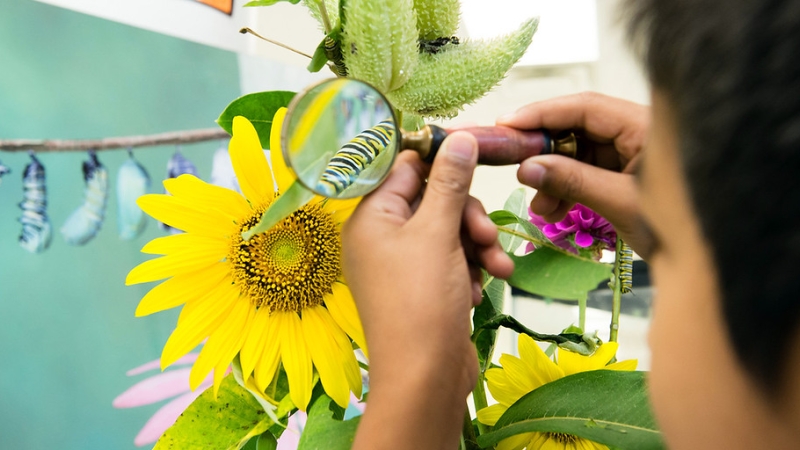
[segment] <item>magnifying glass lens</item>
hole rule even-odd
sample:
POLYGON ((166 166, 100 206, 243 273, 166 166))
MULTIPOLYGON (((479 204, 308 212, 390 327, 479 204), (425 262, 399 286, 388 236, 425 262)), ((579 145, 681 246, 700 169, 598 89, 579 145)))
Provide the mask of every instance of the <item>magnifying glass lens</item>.
POLYGON ((333 79, 317 84, 295 98, 289 106, 282 132, 282 146, 286 163, 295 173, 302 184, 316 193, 331 198, 351 198, 365 195, 381 183, 388 173, 398 151, 400 132, 395 115, 388 102, 380 92, 366 83, 351 79, 333 79))

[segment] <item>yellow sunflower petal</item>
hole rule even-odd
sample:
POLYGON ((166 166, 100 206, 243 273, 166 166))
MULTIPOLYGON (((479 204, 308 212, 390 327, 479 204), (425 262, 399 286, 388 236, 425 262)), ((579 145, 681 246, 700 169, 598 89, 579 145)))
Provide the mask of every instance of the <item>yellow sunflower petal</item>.
POLYGON ((477 420, 482 423, 493 427, 505 411, 509 408, 501 404, 495 404, 477 411, 477 420))
POLYGON ((229 144, 229 151, 233 166, 242 192, 252 205, 260 205, 273 199, 274 193, 274 187, 272 173, 265 156, 257 133, 250 121, 240 115, 233 118, 233 135, 229 144))
POLYGON ((212 369, 222 363, 228 365, 241 347, 241 343, 249 330, 250 323, 255 311, 248 299, 239 297, 234 303, 234 307, 221 324, 212 332, 203 348, 190 373, 190 386, 193 391, 199 386, 212 369))
POLYGON ((147 243, 141 250, 141 253, 163 255, 179 252, 189 249, 216 249, 220 255, 225 255, 229 250, 230 243, 228 239, 217 237, 204 236, 191 233, 181 233, 177 234, 156 238, 147 243))
POLYGON ((240 354, 240 360, 243 379, 248 379, 253 372, 261 355, 263 346, 267 343, 265 341, 268 329, 269 319, 269 311, 265 308, 260 308, 256 313, 251 332, 243 344, 240 354))
POLYGON ((164 186, 166 190, 176 197, 212 207, 234 219, 234 220, 250 214, 251 210, 246 200, 238 193, 229 189, 207 183, 190 174, 183 174, 176 178, 169 178, 163 181, 164 186))
MULTIPOLYGON (((281 360, 281 352, 280 331, 279 322, 274 314, 270 314, 267 325, 267 330, 256 367, 254 369, 254 376, 256 384, 263 393, 273 380, 281 360)), ((269 394, 274 397, 274 392, 269 394)))
POLYGON ((321 317, 318 309, 325 309, 320 306, 303 309, 301 322, 303 334, 313 362, 319 374, 320 379, 326 392, 339 406, 346 408, 349 401, 349 387, 344 371, 338 358, 340 352, 329 327, 321 317))
POLYGON ((565 375, 561 367, 555 364, 544 352, 532 338, 521 333, 518 338, 518 350, 521 358, 530 368, 536 378, 536 382, 539 386, 564 377, 565 375))
POLYGON ((618 346, 617 342, 608 342, 597 348, 594 354, 590 356, 585 356, 559 348, 557 354, 558 364, 564 371, 565 375, 569 375, 582 372, 601 369, 613 358, 616 353, 618 346))
POLYGON ((201 298, 224 279, 227 273, 227 266, 219 263, 198 271, 173 277, 152 288, 140 301, 135 313, 136 317, 141 317, 175 307, 192 300, 201 298))
POLYGON ((499 359, 500 364, 505 372, 508 380, 516 389, 525 392, 529 392, 541 386, 539 374, 532 371, 529 365, 524 362, 520 359, 508 354, 503 354, 499 359))
POLYGON ((602 368, 607 370, 628 371, 635 371, 638 365, 638 360, 634 359, 626 360, 615 362, 617 363, 610 364, 602 368))
POLYGON ((335 282, 332 286, 332 294, 325 297, 325 304, 334 320, 361 349, 368 358, 368 352, 362 326, 352 294, 347 286, 341 283, 335 282))
POLYGON ((272 164, 273 172, 278 188, 279 192, 284 193, 294 181, 296 179, 286 165, 283 155, 281 144, 281 135, 284 119, 287 109, 285 108, 280 108, 273 117, 270 138, 270 157, 272 164))
POLYGON ((133 268, 128 274, 125 281, 126 285, 136 284, 154 281, 194 272, 204 269, 219 263, 224 258, 224 254, 221 255, 216 248, 210 247, 208 248, 192 249, 155 258, 144 262, 133 268))
POLYGON ((231 233, 236 229, 235 224, 232 220, 213 208, 209 208, 203 205, 168 195, 160 194, 147 194, 137 198, 137 205, 145 212, 156 219, 182 231, 215 237, 231 233))
POLYGON ((188 314, 182 311, 178 323, 166 343, 162 351, 161 362, 162 370, 170 365, 196 347, 205 339, 221 324, 231 311, 239 295, 238 290, 233 289, 229 286, 218 286, 205 297, 187 304, 184 308, 191 307, 188 314))
POLYGON ((362 382, 361 371, 350 340, 343 329, 339 326, 330 314, 328 310, 320 307, 318 310, 320 317, 324 320, 332 334, 339 348, 340 353, 339 357, 340 363, 343 367, 351 391, 359 398, 362 396, 362 382))
POLYGON ((511 383, 510 383, 504 370, 499 368, 490 368, 485 374, 489 390, 493 398, 503 405, 507 407, 511 405, 528 392, 519 389, 511 383))
POLYGON ((291 398, 294 404, 302 411, 306 410, 311 397, 313 372, 311 358, 303 335, 301 320, 295 312, 274 312, 278 327, 281 346, 281 358, 288 377, 291 398))
POLYGON ((520 450, 524 448, 531 438, 531 433, 525 433, 517 435, 502 440, 496 445, 496 450, 520 450))
POLYGON ((213 389, 214 399, 218 398, 218 391, 230 365, 230 362, 224 362, 224 360, 220 360, 220 361, 214 369, 213 384, 213 389))

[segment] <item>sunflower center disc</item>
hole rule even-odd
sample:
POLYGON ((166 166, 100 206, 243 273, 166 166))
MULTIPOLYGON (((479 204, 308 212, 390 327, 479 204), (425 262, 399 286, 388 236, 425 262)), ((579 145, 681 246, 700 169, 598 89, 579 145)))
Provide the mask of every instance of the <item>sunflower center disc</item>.
MULTIPOLYGON (((324 212, 319 205, 306 205, 266 232, 257 234, 248 241, 243 241, 239 232, 233 236, 229 259, 232 263, 234 283, 247 294, 256 307, 267 307, 271 311, 293 311, 298 312, 307 307, 321 304, 326 293, 332 292, 331 286, 341 273, 340 261, 341 245, 337 229, 330 215, 324 212)), ((239 231, 250 229, 258 222, 264 210, 262 209, 246 220, 239 231)))

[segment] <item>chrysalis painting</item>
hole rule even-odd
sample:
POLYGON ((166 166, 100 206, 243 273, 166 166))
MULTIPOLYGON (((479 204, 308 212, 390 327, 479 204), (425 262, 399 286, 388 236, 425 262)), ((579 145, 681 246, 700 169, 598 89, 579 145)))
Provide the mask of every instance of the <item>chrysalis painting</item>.
POLYGON ((83 162, 82 168, 85 184, 84 197, 83 202, 69 217, 61 228, 61 232, 68 244, 75 245, 83 245, 90 241, 98 232, 104 219, 108 196, 108 171, 98 160, 95 152, 90 151, 88 160, 83 162))
POLYGON ((1 163, 3 162, 0 162, 0 183, 2 183, 2 177, 10 173, 10 169, 6 166, 1 163))
POLYGON ((136 203, 136 199, 147 193, 151 183, 149 175, 144 167, 135 158, 129 150, 129 158, 121 165, 117 175, 117 189, 116 189, 118 212, 117 220, 119 237, 124 240, 130 240, 135 238, 144 230, 146 223, 146 216, 136 203))
POLYGON ((46 211, 47 205, 45 179, 45 168, 32 152, 30 153, 31 161, 25 168, 23 174, 23 201, 18 204, 22 211, 22 216, 18 219, 22 226, 22 230, 19 240, 20 246, 32 253, 39 253, 48 248, 52 240, 52 234, 51 225, 46 211))

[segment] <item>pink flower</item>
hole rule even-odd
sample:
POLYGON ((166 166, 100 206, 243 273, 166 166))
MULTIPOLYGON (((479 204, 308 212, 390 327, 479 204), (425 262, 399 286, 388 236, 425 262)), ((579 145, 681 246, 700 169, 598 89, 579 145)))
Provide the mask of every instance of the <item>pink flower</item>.
MULTIPOLYGON (((146 423, 134 439, 134 443, 137 447, 154 443, 169 427, 173 425, 182 412, 206 389, 214 383, 210 374, 193 393, 189 387, 189 374, 192 368, 188 367, 162 372, 147 378, 137 383, 115 398, 112 404, 116 408, 129 408, 153 404, 170 398, 175 397, 159 409, 146 423)), ((155 360, 126 372, 128 376, 134 376, 160 368, 160 360, 155 360)), ((192 365, 199 355, 190 353, 176 362, 173 366, 192 365)))
MULTIPOLYGON (((576 204, 567 214, 563 220, 555 223, 547 223, 542 217, 535 214, 529 210, 530 221, 542 231, 544 235, 556 245, 573 253, 599 258, 603 249, 613 249, 616 244, 616 232, 612 225, 604 218, 584 205, 576 204)), ((532 252, 533 246, 529 243, 527 250, 532 252)))

